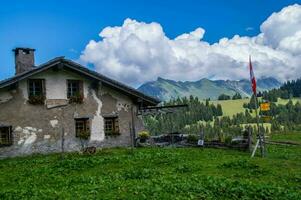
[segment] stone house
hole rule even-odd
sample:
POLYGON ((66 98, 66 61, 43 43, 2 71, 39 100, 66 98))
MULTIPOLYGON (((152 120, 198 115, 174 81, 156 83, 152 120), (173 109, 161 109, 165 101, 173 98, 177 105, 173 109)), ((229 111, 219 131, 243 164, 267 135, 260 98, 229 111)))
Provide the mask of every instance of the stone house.
POLYGON ((58 57, 38 66, 34 66, 34 49, 24 48, 14 48, 16 75, 0 82, 0 157, 12 156, 36 153, 44 153, 66 151, 76 151, 81 149, 84 141, 85 146, 105 147, 130 146, 133 142, 138 132, 144 129, 141 118, 137 114, 140 107, 154 106, 159 103, 158 100, 143 94, 135 89, 127 86, 89 69, 63 57, 58 57))

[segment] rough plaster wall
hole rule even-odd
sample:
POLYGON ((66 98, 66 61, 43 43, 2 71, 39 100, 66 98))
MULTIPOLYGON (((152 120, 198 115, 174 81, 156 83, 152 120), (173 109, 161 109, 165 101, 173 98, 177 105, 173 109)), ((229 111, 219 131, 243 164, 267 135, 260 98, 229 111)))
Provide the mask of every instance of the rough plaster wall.
POLYGON ((130 126, 132 122, 132 118, 131 107, 133 104, 131 99, 125 95, 122 94, 110 88, 102 86, 99 91, 99 94, 103 104, 101 111, 101 112, 103 116, 110 115, 117 115, 119 119, 119 123, 120 135, 116 137, 110 136, 106 136, 103 145, 104 147, 117 146, 130 146, 131 144, 131 133, 130 126))
POLYGON ((66 79, 78 79, 84 81, 84 95, 85 99, 83 104, 71 104, 64 108, 64 110, 58 108, 48 109, 43 105, 32 105, 27 103, 28 96, 27 91, 27 80, 24 80, 19 83, 19 88, 14 92, 13 90, 8 93, 3 90, 0 90, 0 97, 8 97, 8 94, 11 94, 10 100, 0 103, 0 124, 9 125, 13 126, 13 145, 11 146, 0 148, 0 157, 5 156, 11 156, 35 153, 45 153, 61 151, 62 126, 65 130, 65 151, 75 151, 80 150, 81 147, 79 139, 75 137, 75 127, 74 116, 83 117, 89 117, 92 119, 97 110, 98 106, 96 101, 89 93, 91 82, 71 72, 62 71, 60 72, 49 70, 31 77, 32 78, 41 78, 45 79, 46 87, 46 94, 48 99, 54 99, 67 98, 67 86, 66 79))
POLYGON ((51 125, 51 127, 56 128, 58 125, 58 120, 57 119, 53 119, 49 121, 51 125))
POLYGON ((62 110, 61 108, 48 109, 43 105, 38 105, 24 104, 23 94, 20 91, 12 100, 0 105, 0 124, 13 125, 13 137, 14 141, 12 146, 4 147, 0 148, 0 156, 11 156, 35 153, 61 152, 62 127, 64 127, 65 133, 65 144, 64 146, 66 151, 77 151, 81 149, 80 140, 75 137, 75 128, 74 115, 76 112, 79 117, 93 115, 97 109, 97 105, 94 99, 90 96, 88 96, 84 103, 79 105, 70 104, 62 110))
POLYGON ((103 87, 101 91, 101 94, 104 95, 111 95, 114 100, 115 98, 116 102, 116 106, 117 110, 116 112, 121 114, 120 116, 126 119, 125 121, 127 122, 126 126, 128 126, 126 128, 128 132, 130 131, 128 127, 129 127, 129 123, 132 123, 132 113, 131 113, 133 110, 135 128, 135 135, 137 138, 138 133, 142 131, 146 130, 144 126, 142 117, 141 116, 137 116, 138 110, 138 105, 135 105, 131 99, 127 96, 109 88, 105 87, 103 87))
POLYGON ((136 136, 138 136, 138 133, 142 131, 146 130, 144 124, 143 125, 143 120, 141 115, 139 116, 137 116, 138 110, 138 106, 135 106, 134 109, 134 113, 135 117, 134 121, 135 119, 135 124, 136 136))
MULTIPOLYGON (((100 86, 97 90, 91 89, 89 80, 84 80, 84 88, 85 98, 83 104, 70 104, 63 109, 59 108, 47 109, 45 105, 32 105, 27 103, 27 80, 19 82, 19 89, 14 92, 10 90, 9 94, 13 97, 10 100, 0 104, 0 124, 13 125, 13 135, 14 141, 12 146, 0 148, 0 156, 11 156, 35 153, 61 152, 62 127, 64 127, 65 147, 65 151, 77 151, 81 149, 80 140, 75 137, 75 126, 74 117, 89 117, 91 125, 91 137, 88 145, 92 145, 98 147, 129 146, 131 141, 130 128, 129 126, 132 121, 132 109, 133 103, 131 99, 125 95, 109 88, 100 86), (108 114, 117 114, 119 117, 119 124, 121 135, 116 137, 104 136, 104 123, 103 116, 108 114)), ((66 98, 66 79, 78 79, 77 75, 73 76, 71 72, 64 72, 61 76, 59 72, 51 71, 32 76, 32 78, 44 78, 46 81, 47 98, 59 99, 60 98, 66 98)), ((133 106, 136 108, 134 114, 137 134, 140 129, 139 120, 136 116, 136 112, 137 106, 133 106)), ((0 91, 0 97, 8 95, 0 91)))
POLYGON ((0 104, 3 103, 4 103, 12 99, 13 97, 10 92, 5 90, 6 91, 2 90, 4 91, 0 91, 0 104))
POLYGON ((101 91, 101 95, 104 95, 108 94, 112 96, 116 101, 116 105, 117 111, 119 111, 123 110, 127 112, 129 112, 131 111, 132 101, 130 98, 125 95, 122 94, 117 92, 117 91, 111 89, 107 87, 102 87, 101 91))
POLYGON ((101 101, 97 96, 95 90, 92 90, 92 95, 94 99, 97 103, 97 109, 94 116, 93 117, 92 121, 91 134, 90 140, 91 142, 96 141, 103 141, 105 137, 104 130, 104 120, 102 116, 101 115, 102 102, 101 101))
MULTIPOLYGON (((84 97, 87 98, 89 89, 90 81, 89 81, 74 73, 67 71, 63 70, 59 71, 53 71, 51 69, 36 75, 32 76, 31 79, 45 79, 46 91, 46 98, 49 99, 67 99, 67 80, 70 79, 83 80, 84 90, 84 97)), ((28 97, 27 80, 22 80, 19 84, 22 91, 25 99, 28 99, 28 97)))
POLYGON ((32 127, 25 127, 23 128, 19 126, 15 128, 14 132, 19 135, 19 139, 17 143, 23 153, 27 153, 31 152, 32 146, 36 141, 37 139, 37 134, 42 132, 42 129, 37 130, 39 129, 32 127))

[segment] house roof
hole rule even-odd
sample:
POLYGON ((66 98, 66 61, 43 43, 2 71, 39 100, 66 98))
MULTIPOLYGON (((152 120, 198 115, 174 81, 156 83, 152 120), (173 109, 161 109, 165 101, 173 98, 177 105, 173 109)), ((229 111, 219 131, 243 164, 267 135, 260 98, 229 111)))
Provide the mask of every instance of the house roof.
POLYGON ((151 105, 156 105, 161 102, 157 99, 150 96, 146 95, 139 91, 134 88, 130 87, 126 85, 94 71, 87 68, 81 65, 70 60, 66 59, 63 57, 57 57, 45 63, 33 68, 33 69, 16 75, 10 78, 0 81, 0 89, 3 88, 7 87, 11 85, 29 77, 36 74, 58 65, 63 64, 63 66, 68 68, 72 70, 85 75, 94 79, 98 80, 103 84, 126 94, 137 99, 141 99, 142 100, 144 104, 151 105))

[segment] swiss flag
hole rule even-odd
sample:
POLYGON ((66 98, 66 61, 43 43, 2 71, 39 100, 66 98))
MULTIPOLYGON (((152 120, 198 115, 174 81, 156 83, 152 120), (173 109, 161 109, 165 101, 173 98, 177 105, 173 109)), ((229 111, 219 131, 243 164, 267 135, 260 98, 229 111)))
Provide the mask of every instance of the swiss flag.
POLYGON ((252 64, 251 61, 251 56, 249 56, 249 63, 250 75, 250 79, 252 87, 253 94, 256 96, 256 81, 255 76, 253 70, 252 64))

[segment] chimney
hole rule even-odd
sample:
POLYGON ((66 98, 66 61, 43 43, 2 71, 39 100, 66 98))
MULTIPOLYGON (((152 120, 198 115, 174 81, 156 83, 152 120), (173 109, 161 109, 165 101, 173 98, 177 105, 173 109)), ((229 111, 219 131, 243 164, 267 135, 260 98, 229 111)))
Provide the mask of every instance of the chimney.
POLYGON ((27 48, 15 48, 13 50, 15 54, 15 75, 17 75, 23 72, 25 72, 30 70, 34 68, 34 53, 35 49, 27 48))

